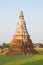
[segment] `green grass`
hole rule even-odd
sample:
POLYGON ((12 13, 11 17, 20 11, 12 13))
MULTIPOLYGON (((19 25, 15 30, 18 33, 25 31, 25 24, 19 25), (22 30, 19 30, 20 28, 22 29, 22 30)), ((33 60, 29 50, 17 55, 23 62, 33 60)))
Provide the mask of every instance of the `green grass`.
POLYGON ((8 54, 10 55, 5 55, 0 53, 0 65, 43 65, 43 52, 39 52, 38 54, 34 55, 14 55, 8 54))

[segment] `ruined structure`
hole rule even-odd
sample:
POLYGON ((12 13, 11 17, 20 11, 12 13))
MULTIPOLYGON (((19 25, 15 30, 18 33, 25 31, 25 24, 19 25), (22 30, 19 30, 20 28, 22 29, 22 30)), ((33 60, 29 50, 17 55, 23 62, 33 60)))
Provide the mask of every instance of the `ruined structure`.
POLYGON ((30 38, 30 34, 29 36, 28 32, 26 28, 26 24, 24 18, 23 12, 21 10, 20 12, 19 19, 17 23, 17 27, 14 35, 12 40, 10 44, 10 52, 14 54, 35 54, 36 52, 33 47, 32 42, 30 38))

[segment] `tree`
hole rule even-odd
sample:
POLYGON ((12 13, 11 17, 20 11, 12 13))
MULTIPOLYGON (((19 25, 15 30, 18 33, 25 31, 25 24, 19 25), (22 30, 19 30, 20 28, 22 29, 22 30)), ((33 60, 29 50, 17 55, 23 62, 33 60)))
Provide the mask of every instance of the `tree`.
POLYGON ((8 42, 6 45, 7 49, 10 45, 8 42))
POLYGON ((2 48, 6 48, 6 43, 3 43, 2 46, 2 48))
POLYGON ((2 50, 4 48, 8 48, 10 44, 8 43, 3 43, 2 46, 2 50))
POLYGON ((0 47, 1 49, 1 44, 0 47))

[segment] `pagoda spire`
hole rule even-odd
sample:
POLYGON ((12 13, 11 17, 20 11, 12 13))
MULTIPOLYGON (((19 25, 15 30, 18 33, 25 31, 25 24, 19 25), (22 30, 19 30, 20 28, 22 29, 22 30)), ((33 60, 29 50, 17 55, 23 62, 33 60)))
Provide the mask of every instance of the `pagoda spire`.
POLYGON ((19 19, 17 23, 17 27, 14 35, 12 40, 10 44, 10 52, 16 54, 35 54, 36 52, 34 49, 33 45, 32 44, 32 40, 31 42, 30 35, 29 35, 26 27, 26 23, 24 19, 23 11, 20 11, 19 19))
POLYGON ((21 9, 20 12, 19 18, 21 19, 22 18, 23 19, 24 18, 23 11, 21 9))

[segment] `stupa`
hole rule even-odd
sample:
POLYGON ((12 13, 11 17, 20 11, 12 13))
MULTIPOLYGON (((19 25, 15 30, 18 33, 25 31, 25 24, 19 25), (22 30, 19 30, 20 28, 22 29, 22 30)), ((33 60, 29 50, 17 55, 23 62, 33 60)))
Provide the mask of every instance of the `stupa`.
POLYGON ((14 54, 35 54, 36 52, 34 49, 33 45, 32 44, 32 40, 31 42, 30 35, 28 33, 26 26, 26 24, 24 18, 23 11, 20 11, 19 19, 17 23, 17 27, 14 35, 12 40, 10 44, 10 52, 14 54))

